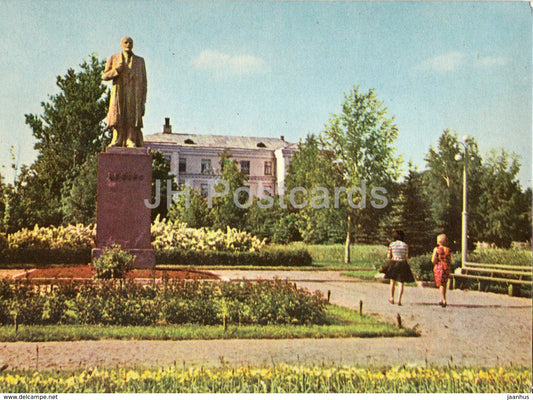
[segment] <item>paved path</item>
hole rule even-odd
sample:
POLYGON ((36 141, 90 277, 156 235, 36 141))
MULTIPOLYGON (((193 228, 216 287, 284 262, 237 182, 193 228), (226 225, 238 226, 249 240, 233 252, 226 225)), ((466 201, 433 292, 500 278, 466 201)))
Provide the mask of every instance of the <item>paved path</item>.
POLYGON ((356 309, 363 300, 363 311, 394 323, 399 313, 405 326, 411 327, 418 326, 422 337, 412 338, 250 340, 186 341, 88 341, 61 343, 0 343, 0 363, 6 363, 13 368, 33 369, 38 364, 39 368, 69 368, 103 366, 162 366, 171 364, 184 365, 219 365, 223 361, 235 365, 260 365, 284 362, 297 363, 313 363, 322 362, 349 365, 396 365, 405 364, 432 365, 497 366, 513 364, 532 366, 532 299, 518 298, 498 294, 456 290, 448 293, 448 308, 437 307, 438 295, 437 289, 406 287, 403 307, 388 304, 388 285, 343 277, 340 272, 276 271, 249 271, 227 270, 213 272, 225 280, 242 278, 253 279, 289 278, 314 291, 331 292, 331 302, 356 309), (39 358, 37 361, 37 345, 39 349, 39 358))

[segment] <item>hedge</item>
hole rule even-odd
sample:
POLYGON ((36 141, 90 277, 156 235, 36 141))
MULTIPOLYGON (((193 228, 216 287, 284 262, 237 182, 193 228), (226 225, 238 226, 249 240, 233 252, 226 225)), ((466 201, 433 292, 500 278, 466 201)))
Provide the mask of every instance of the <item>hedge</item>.
POLYGON ((76 249, 65 248, 53 249, 31 248, 5 248, 0 250, 0 264, 35 264, 39 265, 54 264, 87 264, 91 262, 91 249, 86 248, 76 249))
MULTIPOLYGON (((431 261, 432 253, 428 253, 426 254, 417 256, 409 258, 409 264, 416 279, 420 281, 434 281, 433 269, 433 265, 431 261)), ((457 267, 458 269, 461 265, 461 257, 460 253, 453 253, 452 257, 453 257, 454 262, 451 266, 452 273, 457 267)))
MULTIPOLYGON (((200 251, 178 249, 166 250, 156 250, 156 264, 189 265, 243 265, 266 266, 304 266, 312 264, 312 259, 308 251, 304 249, 271 249, 265 248, 257 252, 200 251)), ((18 249, 0 249, 0 264, 34 264, 38 265, 57 264, 80 264, 85 265, 91 263, 91 249, 38 249, 34 248, 18 249)))
MULTIPOLYGON (((531 265, 531 251, 527 250, 505 249, 487 249, 471 251, 467 255, 467 262, 472 262, 485 264, 508 265, 531 265)), ((433 280, 433 265, 431 261, 432 252, 426 254, 409 258, 409 263, 414 274, 417 280, 433 280)), ((453 255, 454 262, 451 268, 452 272, 461 267, 461 253, 456 251, 453 255)))
POLYGON ((266 266, 306 266, 312 264, 312 259, 308 251, 304 249, 271 249, 265 248, 258 252, 230 252, 218 251, 202 252, 191 250, 185 250, 177 249, 156 251, 156 263, 161 264, 194 265, 243 265, 266 266))

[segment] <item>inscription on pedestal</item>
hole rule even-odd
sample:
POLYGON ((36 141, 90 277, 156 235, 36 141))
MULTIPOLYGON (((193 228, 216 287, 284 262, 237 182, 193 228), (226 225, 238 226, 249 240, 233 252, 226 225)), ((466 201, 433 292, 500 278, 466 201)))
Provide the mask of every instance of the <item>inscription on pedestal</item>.
POLYGON ((136 255, 135 268, 152 268, 155 264, 155 255, 151 245, 150 229, 151 225, 151 210, 145 206, 145 199, 151 199, 151 156, 143 149, 133 149, 122 148, 118 149, 110 149, 106 152, 98 155, 97 215, 96 247, 93 251, 93 258, 100 256, 104 248, 118 243, 122 248, 136 255))

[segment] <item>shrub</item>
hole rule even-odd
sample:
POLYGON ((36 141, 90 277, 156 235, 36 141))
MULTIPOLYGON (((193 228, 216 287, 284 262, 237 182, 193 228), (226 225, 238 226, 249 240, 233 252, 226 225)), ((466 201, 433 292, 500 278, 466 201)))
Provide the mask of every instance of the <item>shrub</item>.
POLYGON ((470 253, 467 256, 468 261, 472 262, 488 264, 505 265, 512 265, 529 266, 532 262, 532 250, 508 249, 478 249, 470 253))
MULTIPOLYGON (((431 261, 432 253, 428 253, 423 255, 412 257, 409 258, 409 263, 411 267, 413 273, 416 279, 422 281, 429 281, 434 280, 433 269, 433 265, 431 261)), ((451 266, 451 272, 454 273, 455 269, 461 266, 461 253, 453 253, 453 260, 454 262, 451 266)))
POLYGON ((306 249, 277 249, 265 248, 261 251, 253 252, 208 251, 199 251, 175 248, 173 249, 156 250, 156 263, 161 264, 192 265, 244 265, 267 266, 303 266, 312 264, 312 259, 309 253, 306 249))
POLYGON ((4 234, 0 232, 0 250, 7 248, 8 248, 9 244, 7 238, 4 234))
POLYGON ((144 285, 129 281, 119 281, 103 280, 79 283, 70 282, 55 284, 50 291, 47 287, 24 282, 13 283, 6 280, 0 283, 0 316, 3 324, 13 324, 16 313, 18 322, 29 325, 46 324, 86 324, 125 325, 183 324, 192 323, 207 325, 218 325, 223 323, 240 324, 325 324, 326 301, 320 292, 310 293, 307 289, 297 288, 293 283, 281 280, 252 282, 248 281, 217 282, 203 281, 168 281, 161 285, 144 285))
POLYGON ((120 245, 115 244, 108 248, 104 248, 102 255, 94 261, 94 267, 96 271, 95 277, 98 279, 123 279, 127 273, 133 268, 135 258, 136 257, 126 251, 122 250, 120 245))
MULTIPOLYGON (((55 264, 64 264, 89 263, 91 259, 91 249, 95 246, 96 225, 77 225, 41 227, 37 225, 32 229, 24 229, 8 235, 7 239, 0 234, 0 262, 4 264, 14 263, 55 264)), ((183 223, 160 220, 158 216, 151 226, 151 233, 152 247, 161 253, 170 252, 176 252, 181 255, 185 251, 192 251, 192 258, 198 258, 197 253, 213 252, 236 253, 252 253, 260 251, 264 247, 266 242, 249 233, 227 227, 226 231, 214 230, 203 228, 197 229, 189 228, 183 223)))

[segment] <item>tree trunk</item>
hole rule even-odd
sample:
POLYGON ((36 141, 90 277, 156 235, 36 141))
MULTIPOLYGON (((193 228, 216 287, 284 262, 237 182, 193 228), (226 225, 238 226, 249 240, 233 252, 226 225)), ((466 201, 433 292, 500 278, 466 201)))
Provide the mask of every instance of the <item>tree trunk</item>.
POLYGON ((346 239, 345 250, 344 263, 349 265, 351 257, 350 256, 351 236, 352 229, 351 228, 351 218, 349 215, 348 218, 347 234, 346 239))

